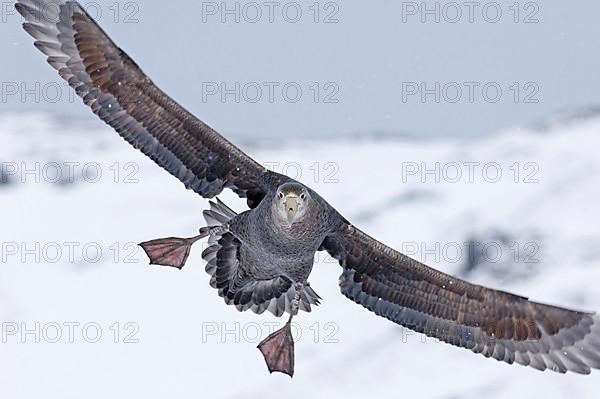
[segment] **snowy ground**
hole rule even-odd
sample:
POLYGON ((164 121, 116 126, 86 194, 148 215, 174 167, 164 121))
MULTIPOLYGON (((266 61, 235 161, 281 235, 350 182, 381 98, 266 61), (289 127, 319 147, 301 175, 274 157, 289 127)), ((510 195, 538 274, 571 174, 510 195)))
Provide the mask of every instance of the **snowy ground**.
MULTIPOLYGON (((269 375, 255 345, 271 331, 275 317, 240 313, 225 305, 209 286, 198 246, 183 271, 148 266, 146 257, 132 243, 170 235, 191 236, 203 223, 201 212, 208 204, 100 124, 85 129, 65 125, 45 116, 0 117, 0 162, 5 163, 0 186, 1 216, 0 320, 3 326, 0 347, 1 396, 8 398, 128 398, 257 397, 265 398, 388 397, 452 398, 564 397, 591 398, 600 390, 600 371, 589 376, 563 375, 506 365, 414 334, 372 314, 338 294, 339 266, 321 253, 310 283, 325 300, 314 312, 297 317, 296 376, 269 375), (56 179, 56 164, 63 166, 61 179, 56 179)), ((600 275, 600 198, 599 119, 558 124, 544 131, 509 130, 479 141, 425 141, 368 137, 334 141, 298 142, 244 147, 251 156, 288 173, 315 188, 348 218, 376 238, 440 269, 541 301, 587 310, 600 310, 600 292, 597 288, 600 275)), ((243 202, 227 192, 221 198, 239 211, 243 202)))

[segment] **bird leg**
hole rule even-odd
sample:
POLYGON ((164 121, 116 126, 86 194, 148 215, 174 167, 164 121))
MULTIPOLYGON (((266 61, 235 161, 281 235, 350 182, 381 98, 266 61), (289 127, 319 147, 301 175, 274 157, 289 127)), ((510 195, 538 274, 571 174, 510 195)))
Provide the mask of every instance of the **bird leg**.
POLYGON ((197 236, 189 238, 182 238, 174 237, 151 240, 139 244, 143 249, 149 258, 151 265, 157 265, 174 267, 179 269, 183 268, 191 250, 191 246, 199 240, 213 234, 219 234, 226 231, 226 226, 214 226, 212 227, 205 227, 201 228, 197 236))
POLYGON ((280 329, 271 334, 257 346, 263 355, 270 373, 279 372, 286 374, 293 378, 294 370, 294 343, 291 331, 291 322, 294 316, 298 313, 300 297, 300 293, 302 289, 302 285, 298 283, 296 290, 295 296, 291 303, 290 316, 286 324, 280 329))

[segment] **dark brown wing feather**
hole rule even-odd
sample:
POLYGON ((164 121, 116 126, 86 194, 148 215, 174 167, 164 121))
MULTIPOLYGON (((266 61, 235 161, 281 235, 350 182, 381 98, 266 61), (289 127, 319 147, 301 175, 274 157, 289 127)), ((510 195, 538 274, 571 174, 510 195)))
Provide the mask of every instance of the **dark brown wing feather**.
POLYGON ((237 148, 162 92, 143 72, 129 56, 119 48, 75 1, 59 0, 21 0, 15 5, 18 12, 25 18, 24 29, 36 39, 35 46, 48 57, 48 63, 55 68, 90 108, 105 122, 111 126, 127 141, 184 183, 186 187, 205 197, 212 197, 218 194, 225 188, 230 188, 242 197, 247 197, 249 206, 255 207, 268 191, 284 177, 268 171, 237 148))
POLYGON ((326 239, 321 247, 338 260, 344 269, 340 279, 341 290, 344 295, 379 315, 413 330, 441 340, 511 364, 515 362, 542 370, 549 369, 563 373, 569 371, 588 374, 591 368, 600 368, 600 319, 594 314, 579 312, 533 302, 527 298, 469 283, 438 271, 416 261, 382 244, 350 225, 345 225, 343 231, 326 239))

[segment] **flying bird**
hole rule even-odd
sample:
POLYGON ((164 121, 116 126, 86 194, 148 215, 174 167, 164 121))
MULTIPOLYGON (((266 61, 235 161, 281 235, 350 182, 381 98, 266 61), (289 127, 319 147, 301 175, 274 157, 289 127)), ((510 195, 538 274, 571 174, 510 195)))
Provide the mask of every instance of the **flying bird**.
POLYGON ((122 49, 118 47, 76 1, 58 0, 20 0, 15 7, 25 20, 23 27, 35 40, 35 46, 47 56, 47 61, 75 91, 92 111, 128 142, 202 197, 213 198, 227 188, 247 200, 248 210, 237 214, 217 199, 204 214, 207 224, 196 237, 159 239, 141 243, 152 264, 182 268, 194 243, 208 236, 209 245, 202 253, 212 285, 228 305, 234 305, 239 311, 270 312, 276 316, 289 315, 287 323, 259 344, 270 372, 277 371, 292 376, 294 371, 294 343, 290 327, 291 320, 301 311, 309 312, 321 299, 308 282, 316 251, 325 251, 338 260, 342 270, 339 282, 342 294, 376 314, 408 328, 453 345, 511 364, 515 363, 543 370, 588 374, 592 368, 600 368, 600 319, 596 314, 576 311, 530 301, 525 297, 473 284, 431 268, 381 243, 355 227, 313 190, 290 177, 267 170, 160 90, 122 49))

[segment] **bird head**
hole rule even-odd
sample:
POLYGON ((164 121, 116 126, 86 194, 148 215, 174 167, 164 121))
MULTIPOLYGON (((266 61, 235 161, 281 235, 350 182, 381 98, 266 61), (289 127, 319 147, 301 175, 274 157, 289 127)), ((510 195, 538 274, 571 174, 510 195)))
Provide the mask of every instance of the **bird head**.
POLYGON ((278 217, 281 221, 286 223, 290 227, 296 222, 300 220, 304 217, 308 203, 311 199, 310 194, 304 186, 298 183, 285 183, 278 188, 274 201, 275 210, 278 217))

